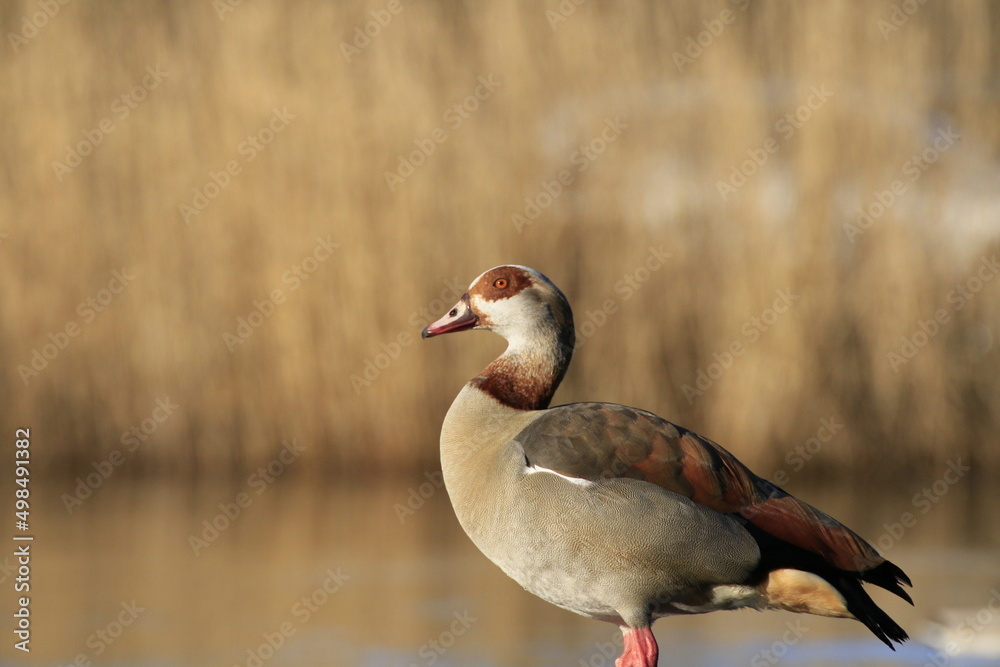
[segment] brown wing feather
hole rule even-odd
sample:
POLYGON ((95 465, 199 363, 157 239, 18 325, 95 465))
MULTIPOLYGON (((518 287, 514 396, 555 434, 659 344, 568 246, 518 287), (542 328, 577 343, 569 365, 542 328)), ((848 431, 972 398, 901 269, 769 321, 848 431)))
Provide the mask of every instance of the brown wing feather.
POLYGON ((738 514, 768 534, 823 557, 831 565, 843 570, 862 572, 873 569, 885 562, 876 550, 855 533, 825 513, 795 498, 770 482, 757 476, 723 447, 645 411, 614 404, 596 403, 578 403, 550 409, 517 436, 530 463, 568 475, 591 480, 612 477, 629 477, 652 483, 723 513, 738 514))

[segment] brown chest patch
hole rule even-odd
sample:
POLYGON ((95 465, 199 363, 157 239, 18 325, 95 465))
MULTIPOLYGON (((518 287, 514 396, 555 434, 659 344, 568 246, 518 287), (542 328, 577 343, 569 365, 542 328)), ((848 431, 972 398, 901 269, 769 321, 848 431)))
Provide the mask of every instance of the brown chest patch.
POLYGON ((524 369, 506 359, 500 358, 491 363, 482 373, 470 382, 506 406, 519 410, 539 410, 547 408, 550 403, 561 378, 553 378, 551 371, 545 375, 526 373, 524 369))

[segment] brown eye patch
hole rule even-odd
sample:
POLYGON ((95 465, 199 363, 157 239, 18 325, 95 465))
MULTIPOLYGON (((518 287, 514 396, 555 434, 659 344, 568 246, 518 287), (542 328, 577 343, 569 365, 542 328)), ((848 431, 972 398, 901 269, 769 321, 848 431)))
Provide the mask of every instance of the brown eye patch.
POLYGON ((480 295, 486 300, 491 301, 513 297, 533 284, 530 274, 520 267, 512 266, 500 266, 485 273, 471 291, 480 295))

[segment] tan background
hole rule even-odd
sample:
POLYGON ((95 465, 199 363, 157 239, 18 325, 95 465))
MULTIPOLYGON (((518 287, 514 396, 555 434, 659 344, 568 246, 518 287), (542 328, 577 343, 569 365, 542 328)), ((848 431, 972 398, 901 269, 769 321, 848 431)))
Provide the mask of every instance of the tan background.
MULTIPOLYGON (((987 605, 1000 590, 997 523, 1000 285, 990 264, 1000 252, 1000 7, 991 2, 519 2, 67 2, 24 0, 0 5, 0 325, 1 452, 13 451, 14 428, 31 428, 33 653, 15 652, 6 619, 0 661, 20 664, 238 665, 284 622, 296 631, 265 665, 492 665, 606 664, 616 629, 557 609, 527 594, 478 553, 459 528, 435 476, 440 420, 459 387, 503 349, 501 339, 479 332, 421 342, 420 327, 447 309, 477 274, 502 262, 529 264, 550 276, 571 298, 582 344, 556 401, 605 400, 645 407, 721 442, 758 471, 849 524, 912 576, 916 607, 873 593, 915 639, 893 654, 856 622, 750 612, 664 620, 655 626, 667 664, 749 664, 781 649, 783 664, 928 665, 971 614, 990 617, 947 663, 959 667, 997 658, 996 617, 987 605), (294 605, 323 586, 330 571, 349 577, 315 613, 304 619, 294 605), (445 654, 427 654, 429 642, 447 639, 457 613, 477 618, 445 654), (385 177, 421 146, 433 152, 391 189, 385 177), (144 609, 111 645, 94 643, 132 605, 144 609)), ((12 613, 15 595, 5 550, 0 553, 1 613, 12 613)), ((11 511, 13 465, 4 464, 0 508, 11 511)))

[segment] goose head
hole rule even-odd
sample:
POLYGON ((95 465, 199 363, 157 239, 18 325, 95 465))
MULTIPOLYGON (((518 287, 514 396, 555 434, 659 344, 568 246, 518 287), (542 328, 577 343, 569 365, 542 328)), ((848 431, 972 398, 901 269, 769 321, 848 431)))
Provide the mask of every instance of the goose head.
POLYGON ((469 330, 490 330, 508 340, 507 351, 475 379, 486 389, 499 387, 498 392, 512 386, 532 386, 531 396, 503 401, 519 407, 530 405, 534 410, 542 403, 547 404, 563 376, 571 358, 575 340, 572 312, 566 297, 552 281, 536 270, 518 265, 502 265, 484 272, 471 283, 468 290, 449 312, 423 330, 422 338, 469 330))
POLYGON ((573 330, 572 313, 567 299, 555 284, 543 274, 531 268, 515 265, 505 265, 493 268, 478 276, 470 285, 468 290, 447 314, 423 330, 422 337, 427 338, 443 334, 472 329, 493 331, 513 344, 522 338, 549 335, 573 330))

